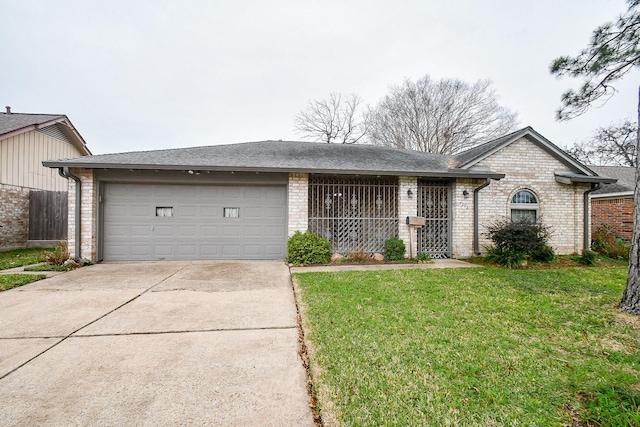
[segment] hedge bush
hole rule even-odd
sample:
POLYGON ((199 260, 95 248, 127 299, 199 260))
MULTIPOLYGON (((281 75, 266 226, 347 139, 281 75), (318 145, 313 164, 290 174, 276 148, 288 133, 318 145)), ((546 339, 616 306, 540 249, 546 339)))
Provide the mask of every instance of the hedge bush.
POLYGON ((592 242, 591 249, 610 258, 619 259, 629 259, 629 254, 630 248, 628 243, 621 238, 617 237, 611 226, 607 224, 601 224, 592 234, 592 242))
POLYGON ((386 260, 393 261, 399 261, 403 260, 406 248, 404 242, 400 239, 396 237, 391 237, 384 242, 385 252, 384 256, 386 260))
POLYGON ((287 243, 287 261, 298 265, 325 264, 329 263, 331 256, 330 244, 327 240, 316 235, 307 230, 304 234, 297 230, 289 239, 287 243))
POLYGON ((487 228, 487 234, 493 243, 488 252, 488 260, 495 262, 507 267, 512 268, 522 264, 524 260, 538 261, 547 263, 553 261, 555 254, 552 247, 547 243, 551 235, 550 227, 544 225, 540 223, 533 223, 527 220, 513 221, 507 219, 495 222, 487 228))

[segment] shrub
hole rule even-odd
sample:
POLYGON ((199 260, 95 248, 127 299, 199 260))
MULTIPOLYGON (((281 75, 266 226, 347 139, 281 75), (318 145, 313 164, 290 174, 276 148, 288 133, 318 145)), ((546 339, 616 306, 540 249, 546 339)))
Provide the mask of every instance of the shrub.
POLYGON ((290 237, 287 243, 287 261, 294 264, 302 264, 306 265, 315 264, 327 264, 331 258, 330 244, 327 240, 316 235, 307 230, 304 234, 297 230, 292 237, 290 237))
POLYGON ((584 265, 588 265, 590 266, 595 264, 596 254, 596 253, 590 250, 583 250, 581 256, 577 258, 578 262, 584 265))
POLYGON ((69 258, 68 248, 66 242, 60 242, 57 246, 52 252, 45 252, 45 258, 46 262, 52 265, 63 265, 69 258))
POLYGON ((525 253, 517 251, 511 248, 501 249, 496 246, 490 246, 488 250, 486 257, 487 261, 494 262, 510 269, 515 268, 521 267, 524 262, 526 258, 525 253))
POLYGON ((431 261, 431 257, 426 253, 420 253, 418 256, 418 261, 422 261, 426 262, 427 261, 431 261))
POLYGON ((523 261, 528 260, 545 262, 549 262, 553 261, 555 254, 552 247, 547 243, 551 235, 550 228, 540 223, 533 223, 527 220, 513 221, 506 219, 505 220, 497 221, 488 227, 488 232, 486 233, 492 241, 494 245, 489 251, 488 259, 493 262, 512 268, 517 265, 521 265, 523 261))
POLYGON ((618 259, 629 259, 629 244, 621 238, 617 237, 611 226, 607 224, 601 224, 592 234, 592 244, 591 246, 593 250, 608 257, 618 259))
POLYGON ((539 248, 532 253, 531 253, 529 258, 534 261, 537 261, 545 263, 551 263, 555 257, 555 253, 552 247, 548 245, 544 245, 544 246, 539 248))
POLYGON ((400 239, 396 237, 391 237, 384 242, 385 252, 384 256, 386 260, 393 261, 399 261, 403 260, 406 248, 404 242, 400 239))

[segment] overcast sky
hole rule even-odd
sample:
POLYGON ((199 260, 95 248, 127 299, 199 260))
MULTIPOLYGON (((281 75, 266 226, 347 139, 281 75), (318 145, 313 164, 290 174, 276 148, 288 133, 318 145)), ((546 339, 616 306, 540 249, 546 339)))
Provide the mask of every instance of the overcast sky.
POLYGON ((279 139, 300 140, 294 132, 294 117, 312 99, 326 98, 331 92, 358 93, 366 103, 374 104, 388 92, 388 86, 429 74, 433 79, 458 78, 472 83, 480 79, 491 79, 502 105, 518 112, 521 127, 531 126, 559 146, 566 147, 589 137, 595 129, 628 118, 635 120, 640 72, 635 72, 616 85, 619 93, 605 105, 567 123, 554 121, 562 91, 579 84, 579 80, 557 79, 547 72, 552 59, 562 55, 574 55, 586 46, 592 31, 603 22, 614 20, 627 9, 624 0, 524 0, 308 1, 214 1, 112 0, 72 1, 0 0, 0 108, 9 104, 14 112, 67 114, 94 154, 279 139))

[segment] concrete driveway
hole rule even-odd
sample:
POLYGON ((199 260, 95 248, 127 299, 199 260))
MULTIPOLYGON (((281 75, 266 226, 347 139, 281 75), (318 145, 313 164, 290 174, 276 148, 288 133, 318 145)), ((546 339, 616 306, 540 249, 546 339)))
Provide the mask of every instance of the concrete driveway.
POLYGON ((148 426, 187 425, 253 426, 257 425, 314 426, 305 386, 305 373, 298 355, 296 311, 287 266, 276 262, 203 262, 110 263, 94 265, 0 293, 0 424, 13 426, 36 425, 148 426))

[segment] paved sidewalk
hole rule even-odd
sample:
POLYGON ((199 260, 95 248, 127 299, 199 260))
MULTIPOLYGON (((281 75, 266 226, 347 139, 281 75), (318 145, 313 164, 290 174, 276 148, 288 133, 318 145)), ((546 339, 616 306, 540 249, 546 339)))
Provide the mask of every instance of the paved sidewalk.
POLYGON ((187 425, 246 426, 314 426, 306 386, 305 372, 298 354, 297 314, 288 269, 283 262, 199 262, 109 263, 89 266, 0 293, 0 317, 3 321, 0 337, 0 423, 4 426, 131 425, 142 426, 187 425))

